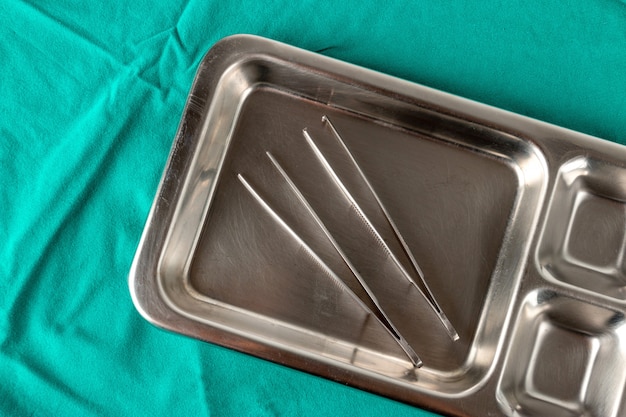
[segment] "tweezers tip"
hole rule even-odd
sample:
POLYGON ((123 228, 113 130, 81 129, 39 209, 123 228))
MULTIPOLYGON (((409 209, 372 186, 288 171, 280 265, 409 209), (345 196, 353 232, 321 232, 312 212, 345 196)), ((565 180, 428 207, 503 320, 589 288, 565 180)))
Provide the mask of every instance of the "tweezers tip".
POLYGON ((405 352, 409 358, 414 368, 420 368, 424 365, 422 361, 412 348, 408 347, 408 348, 405 352))
POLYGON ((407 356, 414 367, 415 368, 419 368, 423 366, 423 362, 422 361, 415 351, 406 340, 402 336, 398 335, 396 338, 396 341, 400 346, 407 356))
POLYGON ((452 341, 455 342, 459 340, 460 338, 457 332, 450 321, 449 320, 443 313, 439 313, 439 317, 452 341))

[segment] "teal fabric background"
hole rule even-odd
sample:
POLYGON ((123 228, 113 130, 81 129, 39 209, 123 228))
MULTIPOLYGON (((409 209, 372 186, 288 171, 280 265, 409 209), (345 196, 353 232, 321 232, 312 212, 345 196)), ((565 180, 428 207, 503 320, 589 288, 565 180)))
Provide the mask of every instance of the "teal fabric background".
POLYGON ((399 1, 387 6, 380 2, 275 2, 198 0, 158 2, 140 0, 95 2, 4 0, 0 10, 0 415, 81 415, 114 416, 126 415, 299 416, 361 415, 427 416, 426 412, 312 376, 154 328, 140 317, 131 303, 127 283, 129 268, 197 67, 204 53, 220 38, 235 33, 258 34, 536 118, 625 144, 626 118, 626 2, 599 0, 568 2, 557 0, 503 1, 399 1))

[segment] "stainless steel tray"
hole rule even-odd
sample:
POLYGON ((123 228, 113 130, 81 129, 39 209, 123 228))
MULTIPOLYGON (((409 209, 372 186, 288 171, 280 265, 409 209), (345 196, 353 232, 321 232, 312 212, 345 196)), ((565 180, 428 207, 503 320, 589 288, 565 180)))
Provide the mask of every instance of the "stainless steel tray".
POLYGON ((626 148, 258 37, 235 35, 216 44, 201 63, 129 276, 133 302, 145 318, 158 326, 274 361, 451 416, 619 416, 625 414, 626 356, 626 148), (390 260, 403 252, 376 203, 380 203, 422 270, 428 288, 409 285, 390 260), (368 306, 358 300, 350 264, 359 272, 379 304, 368 306), (417 368, 384 322, 387 317, 424 364, 417 368), (454 342, 427 297, 429 289, 460 338, 454 342), (335 172, 364 210, 358 211, 332 179, 335 172), (344 252, 345 259, 338 257, 311 210, 344 252), (354 159, 337 146, 333 125, 354 159), (376 194, 374 199, 355 169, 360 168, 376 194), (370 213, 370 229, 360 216, 370 213), (372 314, 377 305, 385 316, 372 314))

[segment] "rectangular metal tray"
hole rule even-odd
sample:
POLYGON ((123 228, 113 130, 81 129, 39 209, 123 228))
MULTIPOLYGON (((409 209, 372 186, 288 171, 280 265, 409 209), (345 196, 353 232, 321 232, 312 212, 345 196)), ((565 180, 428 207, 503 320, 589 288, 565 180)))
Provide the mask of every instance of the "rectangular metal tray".
POLYGON ((200 66, 130 273, 130 287, 134 303, 143 316, 158 326, 274 361, 451 416, 618 416, 626 414, 626 324, 626 148, 269 40, 241 35, 224 39, 211 49, 200 66), (330 119, 422 269, 425 281, 460 338, 454 342, 423 295, 397 276, 389 261, 398 248, 390 244, 383 218, 374 216, 372 229, 364 228, 306 137, 311 137, 371 214, 376 201, 366 198, 346 157, 334 146, 330 119), (369 286, 385 313, 424 363, 417 369, 390 334, 346 288, 350 273, 311 221, 310 213, 279 169, 293 181, 369 286))

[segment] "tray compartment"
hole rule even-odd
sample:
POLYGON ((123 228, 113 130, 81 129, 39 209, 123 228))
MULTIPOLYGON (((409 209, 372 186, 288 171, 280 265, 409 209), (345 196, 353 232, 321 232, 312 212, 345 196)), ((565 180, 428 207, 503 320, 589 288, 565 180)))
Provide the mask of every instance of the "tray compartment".
POLYGON ((509 416, 543 416, 548 415, 557 417, 590 416, 614 417, 624 414, 623 395, 626 379, 626 347, 623 340, 626 327, 623 313, 568 297, 549 290, 537 290, 527 296, 520 312, 497 392, 498 399, 509 416))
POLYGON ((550 279, 622 301, 626 300, 626 169, 600 160, 586 157, 578 157, 563 165, 558 176, 550 209, 539 248, 539 261, 542 272, 550 279))

